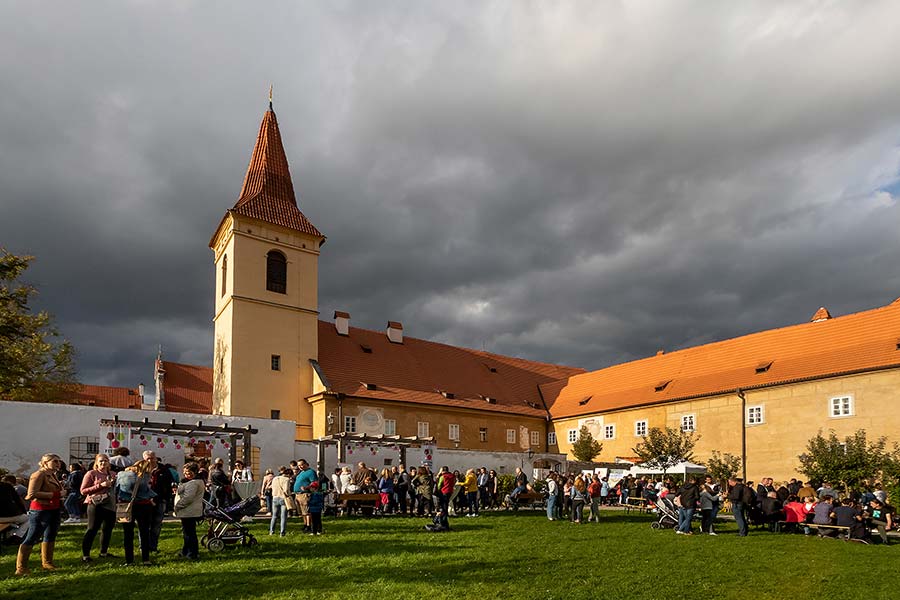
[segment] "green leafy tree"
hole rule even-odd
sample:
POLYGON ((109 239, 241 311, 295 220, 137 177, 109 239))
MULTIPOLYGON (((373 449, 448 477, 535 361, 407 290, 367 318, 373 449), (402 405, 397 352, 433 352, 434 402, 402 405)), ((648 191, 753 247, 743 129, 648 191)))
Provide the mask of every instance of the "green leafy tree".
POLYGON ((602 443, 594 439, 588 428, 582 425, 577 439, 572 446, 572 453, 578 461, 591 462, 595 457, 601 453, 603 447, 602 443))
POLYGON ((668 469, 680 463, 693 460, 693 450, 699 438, 692 432, 685 432, 680 429, 667 427, 661 429, 655 427, 650 429, 647 433, 633 450, 643 463, 649 467, 662 470, 664 475, 668 469))
POLYGON ((57 401, 76 390, 73 347, 61 338, 52 324, 52 316, 43 311, 35 313, 29 308, 29 301, 38 292, 34 287, 20 282, 20 278, 34 257, 13 255, 0 247, 0 399, 24 401, 57 401))
POLYGON ((706 461, 707 474, 724 487, 728 479, 734 477, 740 472, 742 465, 742 461, 741 457, 728 453, 720 453, 717 451, 712 451, 711 455, 706 461))
POLYGON ((865 481, 881 475, 884 470, 892 465, 892 455, 886 448, 886 440, 883 436, 872 442, 868 441, 865 430, 861 429, 841 440, 832 429, 826 437, 821 431, 808 441, 806 452, 798 457, 800 464, 799 470, 811 480, 820 482, 827 481, 842 484, 846 490, 858 488, 865 481))

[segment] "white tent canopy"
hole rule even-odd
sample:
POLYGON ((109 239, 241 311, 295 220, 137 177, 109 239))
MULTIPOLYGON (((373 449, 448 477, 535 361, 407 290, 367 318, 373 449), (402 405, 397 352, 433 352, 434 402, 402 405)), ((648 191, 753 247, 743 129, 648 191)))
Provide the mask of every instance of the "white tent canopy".
MULTIPOLYGON (((665 470, 666 474, 678 475, 697 474, 701 474, 706 472, 705 466, 686 461, 672 466, 665 470)), ((646 463, 633 465, 629 471, 633 475, 641 475, 645 474, 654 475, 660 475, 664 473, 663 469, 648 466, 646 463)))

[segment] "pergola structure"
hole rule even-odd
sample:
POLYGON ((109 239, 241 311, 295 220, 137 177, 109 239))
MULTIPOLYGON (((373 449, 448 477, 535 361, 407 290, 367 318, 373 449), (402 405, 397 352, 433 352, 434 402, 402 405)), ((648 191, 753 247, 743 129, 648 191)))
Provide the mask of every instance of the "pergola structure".
POLYGON ((252 464, 251 441, 251 436, 257 434, 258 430, 249 425, 245 427, 233 427, 226 424, 216 425, 204 425, 201 420, 193 424, 179 423, 174 419, 167 423, 151 422, 147 417, 136 421, 119 419, 117 414, 112 420, 100 419, 100 424, 127 425, 136 433, 141 433, 145 432, 157 434, 190 436, 197 435, 219 435, 226 434, 229 438, 229 459, 232 467, 237 457, 237 441, 242 440, 242 448, 241 458, 245 465, 252 464))
POLYGON ((369 444, 386 447, 391 446, 399 446, 400 464, 406 464, 406 451, 408 447, 424 444, 433 444, 435 440, 434 436, 423 437, 415 436, 385 435, 386 434, 375 435, 342 432, 321 437, 317 439, 317 470, 322 473, 325 467, 325 449, 328 444, 337 444, 337 459, 339 463, 346 462, 345 449, 345 442, 351 442, 369 444))

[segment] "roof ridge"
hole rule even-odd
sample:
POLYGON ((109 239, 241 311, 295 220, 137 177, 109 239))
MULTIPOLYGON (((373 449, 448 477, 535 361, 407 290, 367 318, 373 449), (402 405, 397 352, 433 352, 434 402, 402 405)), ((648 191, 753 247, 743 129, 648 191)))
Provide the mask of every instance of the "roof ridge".
MULTIPOLYGON (((461 350, 483 356, 490 357, 496 357, 521 361, 544 366, 572 370, 577 370, 588 373, 584 368, 532 360, 523 358, 484 351, 457 345, 404 335, 404 343, 409 340, 414 340, 418 342, 440 346, 453 349, 461 350)), ((385 335, 383 331, 354 326, 349 326, 350 330, 357 330, 380 335, 385 335)), ((333 326, 333 322, 319 318, 320 323, 333 326)), ((572 376, 570 375, 563 378, 572 376)))

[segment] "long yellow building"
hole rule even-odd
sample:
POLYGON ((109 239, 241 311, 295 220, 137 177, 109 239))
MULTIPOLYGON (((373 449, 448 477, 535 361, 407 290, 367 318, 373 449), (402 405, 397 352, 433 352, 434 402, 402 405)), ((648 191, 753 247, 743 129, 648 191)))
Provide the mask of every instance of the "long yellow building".
POLYGON ((167 410, 198 410, 198 405, 213 413, 293 420, 297 423, 297 440, 309 440, 342 433, 435 437, 438 447, 567 455, 583 424, 604 444, 599 460, 633 457, 633 448, 651 427, 671 426, 698 434, 696 456, 701 462, 714 450, 743 456, 749 478, 796 476, 797 457, 816 431, 832 429, 843 436, 859 429, 900 442, 900 420, 896 397, 900 382, 900 303, 835 319, 821 308, 810 322, 672 352, 595 371, 535 362, 406 337, 402 323, 389 320, 383 332, 350 327, 350 314, 337 310, 330 322, 318 319, 318 258, 326 238, 299 209, 275 114, 271 107, 264 115, 239 199, 221 220, 210 242, 216 273, 214 369, 160 362, 159 395, 167 410))

